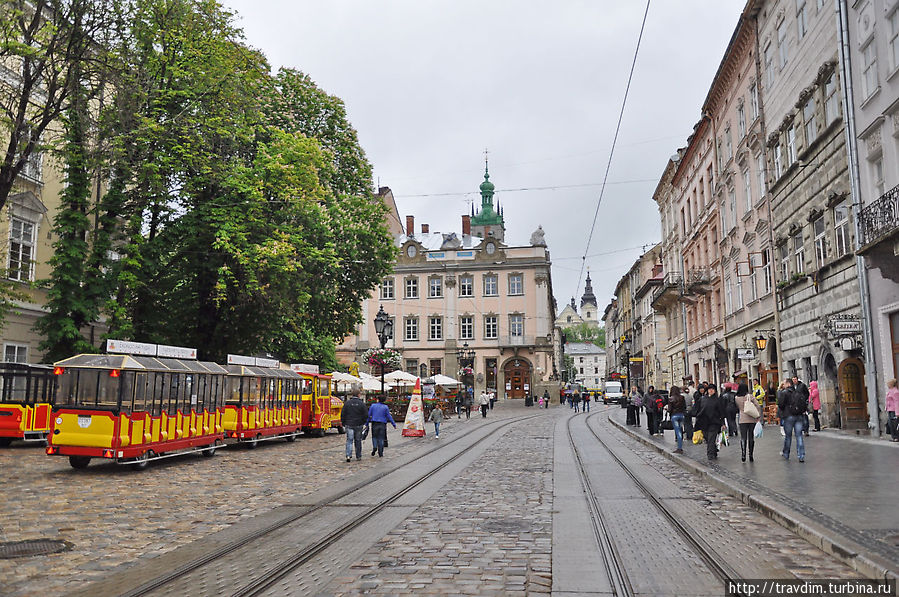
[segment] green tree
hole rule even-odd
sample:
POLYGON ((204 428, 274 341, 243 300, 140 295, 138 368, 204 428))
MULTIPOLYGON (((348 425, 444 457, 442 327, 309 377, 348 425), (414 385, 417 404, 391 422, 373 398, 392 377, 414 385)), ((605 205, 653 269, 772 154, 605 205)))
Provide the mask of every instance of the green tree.
POLYGON ((565 337, 568 342, 589 342, 605 349, 605 331, 604 327, 599 327, 586 323, 578 323, 564 330, 565 337))

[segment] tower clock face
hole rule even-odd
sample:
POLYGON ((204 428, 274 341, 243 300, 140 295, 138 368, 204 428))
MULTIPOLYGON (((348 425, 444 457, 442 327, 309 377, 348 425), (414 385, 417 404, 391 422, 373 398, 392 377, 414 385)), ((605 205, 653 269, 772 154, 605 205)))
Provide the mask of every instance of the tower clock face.
POLYGON ((415 245, 409 245, 407 248, 406 253, 407 251, 407 256, 411 258, 415 257, 417 253, 417 249, 415 245))
POLYGON ((485 246, 487 254, 491 255, 495 253, 496 247, 493 243, 489 243, 485 246))

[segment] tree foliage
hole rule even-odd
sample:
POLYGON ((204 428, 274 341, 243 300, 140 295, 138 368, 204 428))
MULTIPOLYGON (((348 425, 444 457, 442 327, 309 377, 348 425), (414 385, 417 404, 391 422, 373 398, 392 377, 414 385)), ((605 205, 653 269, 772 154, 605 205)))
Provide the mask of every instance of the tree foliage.
POLYGON ((564 332, 567 342, 589 342, 605 349, 605 331, 604 327, 598 327, 589 323, 582 322, 565 329, 564 332))
MULTIPOLYGON (((114 98, 103 110, 98 128, 108 143, 103 167, 110 181, 106 194, 92 207, 96 225, 88 234, 79 215, 85 211, 72 194, 57 219, 60 255, 52 283, 64 316, 47 322, 47 331, 75 350, 82 313, 102 308, 108 316, 110 335, 141 341, 197 346, 201 357, 221 361, 226 353, 272 352, 283 359, 335 366, 334 339, 349 333, 361 318, 361 301, 388 271, 395 252, 384 222, 384 207, 372 194, 371 167, 348 120, 342 101, 321 91, 306 74, 285 69, 272 76, 263 55, 247 47, 230 14, 214 0, 119 0, 115 27, 114 66, 108 73, 114 98), (90 285, 81 308, 70 283, 79 270, 104 272, 104 282, 90 285), (55 273, 64 267, 72 276, 55 273)), ((73 169, 78 160, 74 145, 66 154, 73 169)), ((67 131, 74 137, 77 120, 66 119, 67 131)))

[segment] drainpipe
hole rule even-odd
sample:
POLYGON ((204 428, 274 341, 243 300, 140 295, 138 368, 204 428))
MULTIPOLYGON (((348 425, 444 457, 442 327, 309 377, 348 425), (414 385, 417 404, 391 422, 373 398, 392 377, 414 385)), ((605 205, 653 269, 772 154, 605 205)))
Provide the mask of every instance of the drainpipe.
POLYGON ((868 425, 873 437, 880 437, 882 430, 878 397, 876 357, 874 352, 873 329, 867 273, 864 257, 858 254, 861 244, 861 201, 858 154, 854 108, 854 96, 851 75, 848 17, 848 10, 845 0, 835 0, 839 38, 839 61, 842 84, 844 108, 844 128, 849 157, 849 173, 855 236, 856 266, 860 297, 865 360, 865 382, 867 386, 869 420, 868 425))
MULTIPOLYGON (((681 307, 682 323, 684 339, 684 377, 692 375, 689 368, 689 350, 687 324, 686 305, 683 299, 686 294, 686 281, 685 262, 682 250, 679 250, 681 271, 681 307)), ((698 385, 700 379, 697 379, 693 382, 698 385)))

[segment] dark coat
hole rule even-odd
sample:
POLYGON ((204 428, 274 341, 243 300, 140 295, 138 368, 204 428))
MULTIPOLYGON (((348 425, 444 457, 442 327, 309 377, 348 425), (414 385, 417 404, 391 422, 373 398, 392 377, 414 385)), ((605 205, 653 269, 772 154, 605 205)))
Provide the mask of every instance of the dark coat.
POLYGON ((368 411, 363 401, 358 396, 351 396, 344 404, 341 413, 341 421, 345 427, 356 427, 366 425, 368 418, 368 411))
POLYGON ((722 426, 725 416, 724 406, 720 396, 716 395, 706 395, 702 400, 699 413, 695 426, 696 428, 703 429, 713 426, 722 426))

